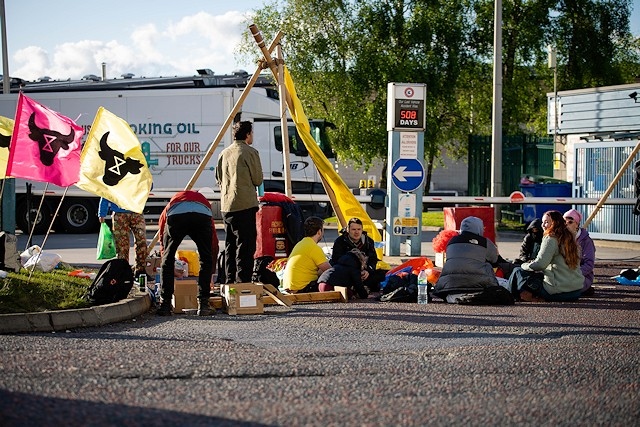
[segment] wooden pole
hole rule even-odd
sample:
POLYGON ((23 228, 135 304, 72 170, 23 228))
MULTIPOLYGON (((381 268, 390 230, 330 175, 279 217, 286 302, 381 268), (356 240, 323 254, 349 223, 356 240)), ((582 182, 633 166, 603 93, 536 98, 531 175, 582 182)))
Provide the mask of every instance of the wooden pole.
MULTIPOLYGON (((248 95, 250 90, 254 85, 264 67, 260 64, 258 67, 242 93, 236 102, 234 106, 218 133, 212 144, 190 180, 185 187, 185 190, 190 190, 194 185, 218 146, 223 136, 228 129, 237 113, 248 95)), ((267 53, 271 52, 280 41, 284 33, 279 32, 272 43, 267 51, 267 53)))
POLYGON ((633 150, 605 192, 587 219, 584 223, 583 228, 587 229, 588 226, 595 216, 599 210, 604 204, 615 187, 640 150, 640 142, 638 142, 633 150))
MULTIPOLYGON (((228 129, 247 96, 257 80, 261 72, 264 68, 263 63, 260 63, 256 70, 230 112, 218 133, 211 146, 210 146, 195 172, 183 190, 189 190, 193 187, 215 151, 224 135, 228 129)), ((279 43, 284 34, 280 30, 276 35, 268 50, 264 48, 269 54, 279 43)), ((155 246, 159 239, 159 231, 156 233, 148 246, 148 253, 155 246)))
POLYGON ((283 155, 283 172, 285 188, 285 195, 291 198, 292 196, 291 172, 290 165, 290 153, 287 116, 286 95, 287 97, 286 87, 284 83, 284 58, 281 46, 279 43, 276 48, 276 55, 278 59, 278 77, 277 81, 279 90, 280 100, 281 128, 283 155))
MULTIPOLYGON (((271 56, 269 51, 267 51, 262 35, 258 28, 255 24, 251 24, 249 27, 255 40, 262 52, 268 66, 276 79, 278 79, 278 69, 275 62, 271 56)), ((345 226, 345 219, 343 213, 340 211, 336 196, 327 181, 321 176, 322 183, 326 193, 329 197, 335 212, 342 226, 345 226)), ((286 91, 285 98, 289 109, 292 110, 294 106, 290 94, 286 91)))

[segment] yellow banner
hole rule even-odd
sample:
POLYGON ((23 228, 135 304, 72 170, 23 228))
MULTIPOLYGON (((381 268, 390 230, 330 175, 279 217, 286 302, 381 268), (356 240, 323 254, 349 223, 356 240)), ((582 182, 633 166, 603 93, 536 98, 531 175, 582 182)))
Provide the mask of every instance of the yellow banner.
POLYGON ((0 179, 4 179, 6 176, 6 172, 9 155, 9 149, 11 137, 13 132, 14 124, 14 120, 1 116, 0 117, 0 179))
MULTIPOLYGON (((333 208, 336 213, 341 228, 345 227, 349 219, 355 217, 360 218, 363 223, 363 228, 375 242, 381 242, 382 238, 378 230, 369 216, 325 156, 312 137, 310 131, 310 126, 301 103, 297 96, 293 81, 287 68, 284 67, 284 79, 286 88, 292 100, 293 104, 289 109, 293 120, 300 135, 322 179, 325 190, 330 197, 333 208)), ((382 249, 378 248, 378 258, 382 260, 382 249)))

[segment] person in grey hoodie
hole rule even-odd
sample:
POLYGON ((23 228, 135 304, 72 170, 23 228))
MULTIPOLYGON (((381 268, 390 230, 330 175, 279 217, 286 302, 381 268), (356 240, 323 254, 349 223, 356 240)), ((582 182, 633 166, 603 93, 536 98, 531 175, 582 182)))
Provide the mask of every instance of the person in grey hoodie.
POLYGON ((499 257, 498 249, 492 241, 483 237, 484 225, 480 218, 471 216, 462 220, 460 228, 460 234, 451 238, 446 247, 446 260, 440 276, 434 288, 433 295, 446 300, 448 295, 475 293, 484 291, 488 287, 499 286, 492 264, 497 262, 499 257))

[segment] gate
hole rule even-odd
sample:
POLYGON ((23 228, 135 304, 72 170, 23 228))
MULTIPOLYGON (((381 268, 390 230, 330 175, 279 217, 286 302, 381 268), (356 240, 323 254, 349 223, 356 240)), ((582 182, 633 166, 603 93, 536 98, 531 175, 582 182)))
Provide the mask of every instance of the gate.
MULTIPOLYGON (((583 142, 574 144, 574 157, 575 161, 573 197, 601 198, 637 144, 638 139, 627 141, 597 142, 583 142)), ((633 205, 603 205, 589 225, 588 230, 593 238, 601 239, 631 241, 640 241, 639 217, 633 214, 633 205)), ((634 170, 633 166, 640 158, 640 153, 634 159, 608 197, 613 198, 635 199, 634 178, 634 170)), ((584 220, 595 210, 595 205, 577 205, 575 208, 582 213, 584 220)))

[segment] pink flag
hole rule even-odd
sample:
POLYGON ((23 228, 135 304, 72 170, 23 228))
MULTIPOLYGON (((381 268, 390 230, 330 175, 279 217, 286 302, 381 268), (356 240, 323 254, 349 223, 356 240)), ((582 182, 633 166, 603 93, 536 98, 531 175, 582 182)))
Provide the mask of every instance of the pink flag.
POLYGON ((18 103, 13 134, 11 140, 7 171, 7 176, 23 178, 38 181, 51 183, 63 187, 69 186, 79 181, 81 142, 84 130, 70 119, 42 105, 20 92, 18 103))

